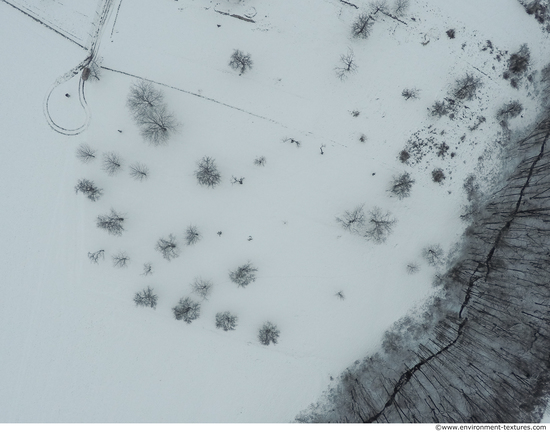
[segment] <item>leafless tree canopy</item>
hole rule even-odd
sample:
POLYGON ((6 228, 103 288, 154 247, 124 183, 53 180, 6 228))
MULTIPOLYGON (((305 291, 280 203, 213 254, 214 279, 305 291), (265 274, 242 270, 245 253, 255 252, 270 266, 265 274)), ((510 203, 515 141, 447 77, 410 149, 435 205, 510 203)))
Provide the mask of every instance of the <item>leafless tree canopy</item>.
POLYGON ((213 285, 212 281, 203 279, 201 278, 196 278, 191 285, 192 289, 192 291, 205 300, 207 299, 213 286, 213 285))
POLYGON ((177 122, 174 116, 167 109, 165 105, 162 105, 156 108, 144 111, 138 118, 138 123, 140 127, 140 132, 143 138, 156 146, 166 143, 171 134, 177 130, 177 122))
POLYGON ((254 164, 258 166, 265 166, 266 162, 266 158, 264 156, 260 156, 262 157, 259 157, 254 160, 254 164))
POLYGON ((190 225, 186 230, 185 236, 186 242, 188 246, 196 244, 201 238, 201 235, 198 229, 195 225, 190 225))
POLYGON ((234 330, 236 326, 238 320, 236 316, 227 311, 222 313, 217 313, 215 318, 216 320, 216 328, 226 331, 234 330))
POLYGON ((122 170, 122 164, 123 162, 121 156, 114 152, 108 152, 103 155, 103 167, 104 171, 106 171, 108 175, 113 176, 122 170))
POLYGON ((518 75, 526 71, 529 65, 530 61, 530 51, 527 45, 523 44, 518 52, 511 54, 508 63, 508 70, 512 73, 518 75))
POLYGON ((402 91, 402 95, 405 99, 406 100, 413 99, 417 99, 419 94, 419 90, 415 88, 407 88, 402 91))
POLYGON ((247 264, 243 265, 232 271, 230 271, 229 276, 231 281, 236 284, 240 287, 245 287, 256 280, 256 272, 259 270, 253 266, 249 261, 247 264))
POLYGON ((418 272, 419 270, 419 266, 417 263, 413 262, 407 264, 406 269, 408 274, 414 274, 418 272))
POLYGON ((178 257, 180 252, 175 236, 171 234, 166 238, 160 238, 157 242, 156 247, 155 245, 155 250, 159 251, 166 260, 170 261, 170 260, 178 257))
POLYGON ((389 211, 383 212, 380 208, 376 207, 369 211, 369 213, 367 224, 364 235, 367 238, 377 243, 382 243, 386 241, 388 236, 392 233, 393 227, 397 221, 391 215, 389 211))
POLYGON ((124 252, 120 252, 112 256, 113 266, 116 267, 120 268, 127 267, 128 263, 130 260, 129 256, 124 252))
POLYGON ((129 166, 130 172, 130 176, 139 181, 142 181, 147 179, 149 174, 149 170, 147 166, 141 163, 135 163, 129 166))
POLYGON ((400 17, 404 16, 409 6, 409 0, 396 0, 394 7, 394 14, 396 17, 400 17))
POLYGON ((156 109, 164 104, 164 97, 162 92, 154 87, 153 84, 147 81, 140 80, 132 85, 130 88, 130 93, 127 100, 127 105, 134 117, 138 118, 147 111, 156 109))
POLYGON ((517 101, 512 101, 506 104, 499 109, 497 113, 497 119, 505 122, 510 119, 514 118, 521 114, 523 108, 521 102, 517 101))
POLYGON ((150 263, 145 263, 143 266, 143 271, 142 275, 145 276, 152 274, 153 274, 152 264, 150 263))
POLYGON ((229 65, 232 69, 239 71, 241 75, 253 67, 253 63, 251 59, 251 55, 247 53, 247 54, 239 50, 234 50, 234 51, 230 58, 229 65))
POLYGON ((374 17, 370 14, 366 13, 361 13, 356 19, 353 23, 351 31, 353 37, 356 38, 367 39, 370 34, 375 21, 374 17))
POLYGON ((104 229, 110 234, 120 236, 124 230, 123 224, 125 220, 123 216, 111 209, 109 214, 103 215, 98 216, 97 221, 97 227, 104 229))
POLYGON ((104 250, 99 250, 97 251, 92 253, 90 252, 88 253, 88 257, 92 263, 98 264, 99 258, 104 259, 104 250))
POLYGON ((341 225, 345 229, 353 233, 358 234, 362 234, 366 221, 366 216, 362 204, 349 211, 345 211, 342 217, 337 217, 336 219, 341 225))
POLYGON ((474 97, 476 92, 482 85, 481 80, 475 77, 471 74, 467 73, 465 77, 456 80, 456 84, 453 93, 454 97, 460 100, 472 100, 474 97))
POLYGON ((446 177, 443 171, 444 170, 437 168, 439 169, 434 169, 431 174, 433 182, 438 183, 442 183, 443 181, 446 177))
POLYGON ((340 58, 341 63, 340 66, 336 67, 335 70, 337 77, 341 80, 343 80, 349 76, 349 74, 356 72, 357 68, 354 58, 354 52, 350 49, 347 54, 342 55, 340 58))
POLYGON ((430 266, 441 266, 444 262, 444 252, 440 244, 433 244, 426 247, 422 250, 422 254, 423 258, 427 261, 430 266))
POLYGON ((215 163, 215 159, 208 157, 203 157, 197 164, 198 168, 195 172, 195 175, 199 184, 205 186, 213 188, 218 185, 221 181, 221 175, 215 163))
POLYGON ((94 160, 95 160, 97 151, 92 149, 91 149, 89 145, 84 143, 79 146, 76 152, 76 155, 79 160, 83 163, 88 163, 94 160))
POLYGON ((158 295, 154 294, 154 290, 148 286, 147 288, 135 294, 134 299, 136 306, 156 308, 158 297, 158 295))
POLYGON ((277 344, 280 333, 276 325, 268 321, 260 328, 258 336, 260 342, 264 345, 269 345, 270 343, 277 344))
POLYGON ((189 297, 179 299, 179 304, 172 308, 176 320, 182 320, 188 324, 189 324, 200 316, 200 304, 189 297))
POLYGON ((103 194, 103 189, 96 187, 93 181, 85 179, 79 179, 75 188, 76 193, 80 192, 84 194, 87 198, 94 202, 98 200, 103 194))
POLYGON ((411 177, 409 173, 406 172, 402 174, 393 178, 392 184, 390 189, 390 193, 395 196, 399 199, 402 199, 410 196, 410 192, 412 187, 415 182, 411 177))

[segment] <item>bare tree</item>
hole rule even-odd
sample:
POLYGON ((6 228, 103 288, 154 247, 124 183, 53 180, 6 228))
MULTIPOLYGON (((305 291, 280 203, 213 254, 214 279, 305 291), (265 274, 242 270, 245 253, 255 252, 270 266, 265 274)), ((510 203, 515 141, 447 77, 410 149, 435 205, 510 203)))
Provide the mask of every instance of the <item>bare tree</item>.
POLYGON ((112 176, 117 174, 118 172, 122 170, 122 164, 123 162, 121 156, 114 152, 108 152, 103 155, 103 167, 104 171, 106 171, 108 175, 112 176))
POLYGON ((149 287, 135 294, 134 299, 136 306, 149 307, 156 309, 157 302, 158 298, 158 295, 154 294, 153 289, 149 287))
POLYGON ((172 308, 176 320, 182 320, 188 324, 189 324, 200 316, 200 304, 189 297, 179 299, 179 304, 172 308))
POLYGON ((266 158, 264 156, 260 156, 262 157, 259 157, 254 160, 254 164, 258 166, 265 166, 266 162, 266 158))
POLYGON ((395 196, 399 199, 402 199, 410 196, 410 191, 412 187, 415 182, 411 177, 409 173, 406 172, 398 176, 394 176, 390 190, 390 193, 395 196))
POLYGON ((230 58, 229 65, 232 69, 240 71, 240 75, 244 73, 248 70, 252 68, 253 64, 251 59, 251 55, 247 53, 247 54, 239 50, 234 50, 230 58))
POLYGON ((444 252, 440 244, 433 244, 426 247, 422 250, 422 254, 423 258, 427 261, 430 266, 441 266, 444 262, 444 252))
POLYGON ((419 266, 417 263, 413 262, 407 264, 406 269, 408 274, 414 274, 418 272, 419 270, 419 266))
POLYGON ((127 267, 128 263, 130 260, 129 256, 124 252, 118 252, 117 254, 113 255, 112 254, 113 266, 115 267, 122 268, 127 267))
POLYGON ((345 296, 342 290, 339 291, 334 295, 341 300, 345 300, 345 296))
POLYGON ((197 164, 198 168, 195 172, 195 175, 199 184, 205 186, 213 188, 218 185, 221 181, 221 175, 215 163, 215 159, 204 156, 197 164))
POLYGON ((353 233, 360 233, 362 232, 366 222, 366 216, 363 209, 364 205, 359 205, 350 211, 345 211, 342 217, 337 217, 336 221, 340 223, 343 228, 353 233))
POLYGON ((389 211, 384 212, 380 208, 376 207, 369 211, 368 225, 363 236, 379 244, 385 242, 387 238, 393 230, 393 227, 397 221, 396 219, 392 217, 389 211))
POLYGON ((88 144, 83 143, 77 148, 76 155, 79 160, 83 163, 88 163, 94 160, 95 160, 97 151, 90 148, 88 144))
POLYGON ((103 189, 96 187, 93 181, 85 179, 79 179, 75 188, 76 193, 80 192, 84 194, 87 198, 94 202, 98 200, 103 194, 103 189))
POLYGON ((463 100, 471 100, 474 98, 476 91, 482 86, 481 79, 474 77, 472 74, 468 73, 464 77, 456 80, 455 88, 453 91, 453 96, 458 99, 463 100))
POLYGON ((419 90, 415 88, 407 88, 402 91, 402 95, 405 99, 406 100, 413 99, 417 99, 419 94, 419 90))
POLYGON ((236 315, 231 314, 231 313, 227 311, 222 313, 217 313, 215 318, 216 320, 216 328, 220 328, 225 331, 234 330, 237 324, 238 319, 236 315))
POLYGON ((401 163, 408 163, 408 161, 410 158, 411 157, 409 152, 405 149, 401 150, 398 157, 401 163))
POLYGON ((277 344, 280 333, 277 326, 268 321, 268 322, 264 323, 262 327, 260 328, 258 336, 260 342, 264 345, 269 345, 270 343, 277 344))
POLYGON ((335 68, 336 75, 341 81, 348 77, 349 74, 356 72, 357 66, 355 62, 353 50, 349 49, 348 53, 340 56, 341 65, 335 68))
POLYGON ((409 6, 409 0, 396 0, 394 7, 394 14, 396 17, 400 17, 404 16, 409 6))
POLYGON ((141 80, 131 85, 130 89, 130 93, 127 100, 127 105, 134 117, 140 117, 143 113, 152 109, 155 109, 164 104, 164 97, 162 92, 154 87, 152 83, 142 80, 141 80))
POLYGON ((374 26, 375 18, 371 14, 365 13, 361 13, 356 19, 353 23, 351 31, 353 37, 356 38, 367 39, 371 32, 373 24, 374 26))
POLYGON ((530 61, 530 51, 527 44, 523 44, 518 52, 511 54, 508 63, 508 68, 509 72, 518 75, 526 71, 529 65, 530 61))
POLYGON ((229 272, 230 280, 236 284, 240 287, 245 287, 256 280, 256 273, 258 269, 253 266, 249 261, 247 264, 240 266, 236 269, 229 272))
POLYGON ((521 114, 523 108, 521 102, 517 101, 512 101, 504 105, 498 110, 497 115, 497 119, 505 123, 510 119, 514 118, 521 114))
POLYGON ((443 181, 446 177, 443 171, 444 170, 437 168, 439 169, 434 169, 431 174, 433 182, 438 183, 442 183, 443 181))
POLYGON ((450 108, 448 104, 444 101, 436 101, 432 107, 431 110, 431 115, 434 116, 441 117, 448 114, 450 110, 450 108))
POLYGON ((104 229, 110 234, 120 236, 124 230, 123 225, 125 218, 120 214, 111 209, 110 214, 98 216, 97 221, 97 227, 104 229))
POLYGON ((190 225, 186 230, 185 236, 186 242, 188 246, 196 244, 201 238, 202 237, 198 229, 195 225, 190 225))
POLYGON ((143 266, 144 271, 142 274, 143 276, 147 276, 148 275, 153 274, 152 264, 150 263, 145 263, 143 266))
POLYGON ((136 163, 129 166, 130 170, 130 176, 137 180, 142 181, 148 178, 149 172, 149 170, 147 166, 143 164, 140 163, 136 163))
POLYGON ((97 251, 92 253, 90 252, 88 253, 88 257, 92 263, 98 264, 99 258, 104 259, 104 250, 99 250, 97 251))
POLYGON ((196 278, 191 285, 192 289, 192 291, 205 300, 207 300, 213 285, 212 281, 203 279, 201 278, 196 278))
POLYGON ((166 238, 160 238, 157 242, 156 247, 155 245, 155 250, 159 251, 166 260, 170 261, 170 260, 178 257, 180 252, 175 236, 171 234, 166 238))
POLYGON ((172 133, 176 131, 178 125, 174 115, 169 112, 165 105, 161 105, 156 108, 144 111, 137 119, 137 122, 140 127, 140 133, 145 140, 156 146, 166 143, 172 133))

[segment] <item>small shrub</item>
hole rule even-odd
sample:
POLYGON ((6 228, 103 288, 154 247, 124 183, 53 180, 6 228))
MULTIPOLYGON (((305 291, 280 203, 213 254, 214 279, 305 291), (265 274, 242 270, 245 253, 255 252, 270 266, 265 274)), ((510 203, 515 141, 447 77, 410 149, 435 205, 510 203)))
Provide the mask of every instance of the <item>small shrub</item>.
POLYGON ((410 174, 406 172, 398 176, 394 176, 390 190, 390 193, 400 199, 410 196, 410 191, 415 181, 411 178, 410 174))
POLYGON ((83 163, 88 163, 94 160, 95 160, 97 151, 92 149, 86 144, 81 144, 78 148, 76 152, 76 155, 79 160, 83 163))
POLYGON ((118 172, 122 170, 122 159, 117 153, 113 152, 108 152, 103 155, 103 167, 104 171, 106 171, 108 175, 112 176, 117 174, 118 172))
POLYGON ((289 142, 296 145, 297 149, 298 148, 301 146, 301 142, 293 138, 285 138, 284 137, 283 142, 289 142))
POLYGON ((149 172, 149 171, 148 167, 143 164, 139 163, 136 163, 129 166, 130 170, 130 176, 135 179, 139 181, 142 181, 148 178, 149 172))
POLYGON ((413 262, 412 262, 408 264, 407 263, 406 269, 407 273, 412 275, 413 274, 417 273, 419 270, 419 266, 417 263, 413 262))
POLYGON ((240 287, 245 287, 256 280, 256 273, 258 269, 253 266, 249 261, 247 264, 243 265, 232 271, 230 271, 229 276, 231 281, 236 284, 240 287))
POLYGON ((109 234, 113 235, 120 236, 124 230, 123 225, 125 218, 120 214, 111 209, 110 214, 98 216, 97 221, 97 227, 106 230, 109 234))
POLYGON ((405 163, 407 163, 410 158, 410 153, 405 149, 399 153, 399 158, 400 162, 405 163))
POLYGON ((280 333, 277 326, 268 321, 260 328, 258 336, 260 342, 264 345, 269 345, 270 343, 277 344, 280 333))
POLYGON ((220 329, 220 328, 226 331, 234 330, 237 324, 238 319, 236 315, 231 314, 231 313, 227 311, 222 313, 217 313, 215 318, 216 320, 216 328, 220 329))
POLYGON ((159 251, 162 255, 167 261, 171 261, 171 259, 177 258, 180 252, 175 236, 171 234, 166 238, 160 238, 157 242, 156 247, 155 245, 155 250, 159 251))
POLYGON ((205 300, 206 300, 209 295, 213 285, 212 281, 201 279, 203 278, 196 278, 191 285, 192 289, 192 291, 205 300))
POLYGON ((136 306, 146 307, 150 307, 156 309, 158 297, 157 295, 153 293, 153 288, 148 287, 135 294, 134 299, 136 306))
POLYGON ((127 267, 128 263, 131 260, 125 252, 120 252, 112 256, 113 266, 115 267, 122 268, 127 267))
POLYGON ((345 296, 342 290, 339 291, 334 295, 341 300, 345 300, 345 296))
POLYGON ((472 201, 473 200, 478 196, 479 192, 479 185, 476 181, 476 177, 472 174, 467 177, 464 182, 463 187, 464 191, 466 192, 468 201, 472 201))
POLYGON ((266 158, 264 156, 260 156, 262 157, 259 157, 254 160, 254 164, 258 166, 265 166, 266 162, 266 158))
POLYGON ((201 235, 198 229, 195 225, 190 225, 187 229, 185 235, 186 243, 188 246, 196 244, 201 238, 201 235))
POLYGON ((88 257, 92 263, 98 264, 98 260, 101 258, 102 259, 104 259, 104 250, 98 250, 98 251, 91 253, 89 251, 88 256, 88 257))
POLYGON ((359 140, 361 143, 365 143, 367 140, 367 136, 365 134, 361 134, 359 138, 359 140))
POLYGON ((434 244, 424 248, 422 251, 423 258, 427 261, 430 266, 441 266, 444 262, 444 252, 442 248, 439 244, 434 244))
POLYGON ((142 275, 145 276, 152 274, 153 274, 152 264, 150 263, 145 263, 143 266, 143 271, 142 275))
POLYGON ((433 182, 438 183, 442 183, 445 178, 446 178, 442 169, 434 169, 432 172, 432 178, 433 182))
POLYGON ((188 324, 189 324, 200 316, 200 303, 193 301, 190 297, 180 298, 178 305, 172 308, 174 314, 175 320, 182 320, 188 324))
POLYGON ((198 168, 195 172, 195 175, 199 184, 205 186, 213 188, 218 185, 221 181, 221 175, 217 167, 213 158, 207 157, 203 157, 197 164, 198 168))
POLYGON ((446 33, 449 38, 450 39, 454 39, 455 37, 455 30, 453 29, 448 29, 446 33))
POLYGON ((418 99, 419 94, 419 90, 415 88, 407 88, 403 90, 401 95, 406 99, 404 100, 414 99, 418 99))
POLYGON ((79 179, 75 188, 76 193, 80 192, 84 194, 87 198, 94 202, 98 200, 103 194, 103 189, 99 188, 95 186, 94 182, 86 179, 79 179))
POLYGON ((232 69, 240 71, 240 75, 251 69, 253 65, 250 54, 246 54, 239 50, 234 50, 234 51, 230 58, 229 65, 232 69))

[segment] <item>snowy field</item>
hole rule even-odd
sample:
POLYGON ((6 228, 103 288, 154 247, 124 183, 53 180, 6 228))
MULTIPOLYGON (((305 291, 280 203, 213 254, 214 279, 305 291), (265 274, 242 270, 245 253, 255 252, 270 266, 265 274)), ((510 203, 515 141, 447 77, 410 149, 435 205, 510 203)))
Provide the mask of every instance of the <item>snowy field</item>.
POLYGON ((466 226, 459 216, 466 201, 462 186, 467 176, 475 173, 488 191, 499 174, 502 131, 495 114, 504 103, 520 100, 523 114, 509 122, 514 131, 529 126, 538 113, 536 80, 523 79, 516 90, 502 76, 508 56, 527 43, 531 53, 530 72, 539 71, 550 57, 548 39, 516 0, 460 1, 413 0, 401 22, 389 17, 378 19, 368 40, 350 38, 350 26, 360 11, 335 0, 295 0, 286 2, 181 0, 114 0, 96 48, 104 66, 100 82, 85 82, 86 110, 79 104, 79 75, 52 87, 89 55, 78 44, 90 47, 104 2, 21 0, 12 3, 71 35, 77 45, 0 1, 0 51, 3 55, 0 84, 2 203, 0 208, 3 299, 0 308, 0 422, 287 422, 319 396, 345 367, 377 349, 384 331, 435 292, 431 281, 438 270, 428 266, 421 256, 422 248, 438 242, 449 255, 466 226), (125 104, 136 77, 154 81, 180 124, 166 146, 153 147, 143 140, 125 104), (345 231, 335 219, 360 204, 390 212, 397 222, 387 241, 381 245, 345 231), (456 79, 472 72, 483 83, 475 99, 462 106, 454 119, 429 115, 433 103, 449 95, 456 79), (198 185, 194 175, 197 161, 206 156, 214 157, 222 175, 222 183, 212 190, 198 185), (125 232, 118 238, 96 228, 96 218, 112 208, 125 215, 125 232), (190 324, 175 320, 171 308, 188 295, 201 303, 201 316, 190 324), (412 137, 430 140, 434 148, 405 165, 397 157, 412 137), (249 261, 258 268, 256 281, 242 289, 230 281, 228 272, 249 261), (393 177, 407 171, 415 181, 410 197, 400 200, 387 193, 393 177), (234 48, 250 53, 254 68, 240 76, 227 65, 234 48), (175 235, 182 253, 168 263, 155 248, 158 238, 175 235), (74 192, 80 178, 92 179, 105 193, 96 203, 74 192), (265 320, 277 325, 281 333, 277 345, 262 346, 256 334, 265 320), (159 295, 157 309, 135 307, 133 294, 149 286, 159 295), (123 160, 121 172, 111 177, 100 167, 103 153, 116 151, 123 160), (342 81, 335 76, 340 56, 353 51, 358 69, 342 81), (215 314, 227 310, 239 316, 236 330, 225 332, 215 327, 215 314), (192 293, 190 285, 198 276, 214 282, 207 301, 192 293), (74 155, 82 142, 97 150, 98 159, 84 166, 74 155), (137 162, 148 166, 149 178, 141 183, 130 177, 130 165, 137 162), (183 245, 187 226, 196 225, 203 237, 196 245, 183 245), (111 255, 125 251, 131 260, 126 268, 113 268, 111 255), (419 99, 404 100, 403 88, 419 88, 419 99), (90 264, 87 254, 104 249, 105 260, 90 264), (432 181, 431 172, 441 167, 446 177, 440 185, 432 181), (419 263, 419 273, 407 274, 407 263, 419 263), (143 264, 152 263, 153 274, 143 275, 143 264), (254 165, 254 159, 264 156, 265 166, 254 165), (244 178, 243 184, 231 184, 231 177, 244 178), (443 143, 449 150, 436 155, 443 143), (473 128, 481 115, 487 120, 473 128), (83 132, 65 135, 58 130, 83 132))

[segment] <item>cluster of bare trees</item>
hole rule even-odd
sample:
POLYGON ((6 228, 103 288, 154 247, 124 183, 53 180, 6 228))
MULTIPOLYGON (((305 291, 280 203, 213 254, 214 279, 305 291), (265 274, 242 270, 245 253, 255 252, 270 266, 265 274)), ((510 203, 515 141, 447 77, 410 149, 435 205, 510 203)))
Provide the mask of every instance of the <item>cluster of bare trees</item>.
MULTIPOLYGON (((473 217, 460 252, 445 274, 439 274, 437 283, 442 285, 440 294, 425 307, 423 314, 404 318, 385 334, 380 351, 348 368, 322 400, 299 415, 296 420, 304 422, 429 422, 433 423, 478 422, 539 422, 546 405, 547 383, 550 367, 545 360, 550 356, 550 330, 547 325, 550 306, 548 245, 550 241, 550 155, 546 144, 550 134, 550 120, 545 120, 526 138, 510 149, 510 155, 522 155, 522 160, 501 188, 483 204, 483 209, 473 217)), ((429 262, 439 263, 443 251, 436 245, 425 249, 424 256, 429 262)), ((478 194, 473 179, 468 186, 472 198, 478 194)))
POLYGON ((345 229, 353 233, 364 237, 379 244, 384 243, 392 232, 394 226, 397 221, 389 211, 384 211, 376 206, 365 215, 364 205, 360 205, 350 211, 345 211, 342 216, 336 218, 337 222, 345 229))
POLYGON ((368 11, 360 13, 352 24, 351 29, 351 34, 353 38, 367 39, 370 35, 374 24, 380 14, 398 21, 403 22, 401 19, 404 15, 409 5, 409 0, 396 0, 393 7, 389 7, 386 1, 380 0, 371 3, 368 11))
POLYGON ((136 123, 140 129, 142 137, 147 141, 156 146, 166 143, 171 135, 176 131, 178 124, 174 116, 168 109, 164 101, 164 95, 160 90, 154 87, 152 83, 148 81, 140 80, 131 86, 129 95, 127 101, 127 105, 136 123))

